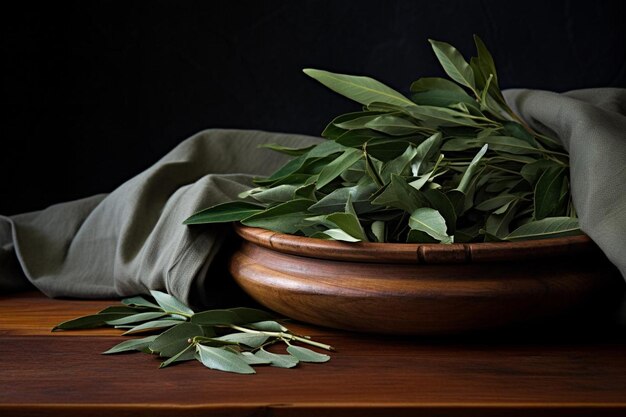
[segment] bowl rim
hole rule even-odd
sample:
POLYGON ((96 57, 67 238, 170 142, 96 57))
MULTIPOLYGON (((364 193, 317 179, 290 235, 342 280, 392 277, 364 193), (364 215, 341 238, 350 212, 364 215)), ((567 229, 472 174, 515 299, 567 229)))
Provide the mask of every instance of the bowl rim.
POLYGON ((244 241, 258 246, 285 254, 329 260, 375 263, 459 264, 479 262, 519 261, 530 258, 536 259, 561 256, 590 255, 601 253, 593 241, 585 234, 545 239, 510 242, 460 243, 447 244, 433 243, 406 243, 346 242, 320 239, 286 234, 265 229, 246 226, 239 223, 233 223, 235 231, 244 241))

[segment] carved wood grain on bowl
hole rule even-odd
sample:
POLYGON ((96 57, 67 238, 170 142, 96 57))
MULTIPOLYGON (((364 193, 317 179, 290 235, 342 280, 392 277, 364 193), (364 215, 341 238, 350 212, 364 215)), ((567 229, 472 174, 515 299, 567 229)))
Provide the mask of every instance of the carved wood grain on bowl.
POLYGON ((619 274, 586 235, 531 241, 442 245, 435 244, 344 243, 283 234, 266 230, 237 225, 236 230, 243 242, 231 259, 229 269, 235 280, 246 292, 263 305, 290 318, 318 325, 356 331, 399 334, 448 334, 507 326, 556 315, 578 308, 590 300, 610 296, 612 289, 621 284, 619 274))

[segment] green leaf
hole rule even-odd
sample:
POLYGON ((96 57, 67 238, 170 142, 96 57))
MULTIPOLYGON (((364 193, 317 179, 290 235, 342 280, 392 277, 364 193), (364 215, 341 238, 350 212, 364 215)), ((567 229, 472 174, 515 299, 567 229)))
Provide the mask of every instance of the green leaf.
POLYGON ((459 51, 451 45, 447 43, 428 39, 438 59, 444 70, 454 81, 475 91, 475 82, 474 73, 471 67, 465 60, 459 51))
POLYGON ((327 126, 324 130, 321 135, 322 137, 330 139, 335 140, 347 131, 337 126, 346 122, 363 117, 370 116, 375 116, 381 114, 381 112, 361 111, 363 112, 357 112, 347 113, 339 116, 332 120, 327 126))
MULTIPOLYGON (((440 154, 432 170, 421 175, 415 180, 410 182, 409 185, 416 190, 421 190, 430 181, 429 188, 432 184, 432 179, 434 179, 436 175, 439 175, 443 173, 437 173, 440 163, 444 160, 444 155, 440 154)), ((424 165, 418 164, 417 161, 412 166, 412 170, 414 174, 418 172, 424 165)), ((446 171, 442 172, 445 173, 446 171)))
POLYGON ((406 243, 440 243, 438 240, 432 237, 428 234, 424 232, 417 230, 412 229, 408 231, 406 243))
POLYGON ((299 230, 302 222, 305 218, 309 216, 307 212, 308 208, 316 202, 305 199, 295 199, 270 208, 242 220, 242 223, 247 226, 263 228, 284 233, 292 234, 299 230))
POLYGON ((381 167, 382 164, 378 161, 374 160, 368 153, 366 144, 363 149, 365 160, 365 164, 366 172, 370 177, 374 183, 381 187, 385 184, 384 183, 380 175, 381 167))
POLYGON ((425 191, 423 195, 428 201, 431 207, 439 212, 445 220, 447 227, 447 234, 451 235, 455 234, 457 218, 455 207, 448 197, 440 190, 433 189, 425 191))
POLYGON ((305 155, 308 158, 324 158, 337 153, 343 152, 346 148, 340 144, 339 144, 334 141, 324 141, 319 144, 305 155))
POLYGON ((294 191, 293 199, 306 199, 314 201, 318 200, 317 199, 315 193, 315 183, 312 183, 300 186, 294 191))
POLYGON ((321 363, 326 362, 330 359, 330 355, 322 354, 318 353, 306 348, 298 346, 291 345, 286 349, 289 353, 300 361, 303 362, 321 363))
POLYGON ((523 155, 528 154, 536 154, 541 152, 541 151, 524 140, 523 140, 508 136, 491 136, 481 139, 477 144, 489 144, 489 146, 492 150, 497 151, 523 155))
POLYGON ((509 233, 509 226, 515 217, 517 213, 518 208, 518 204, 512 203, 504 213, 493 213, 489 215, 485 223, 485 229, 488 234, 495 236, 503 240, 509 233))
POLYGON ((127 340, 122 342, 118 344, 106 351, 101 354, 111 354, 124 352, 135 351, 142 351, 146 349, 154 340, 158 336, 154 335, 138 339, 127 340))
POLYGON ((578 219, 567 217, 551 217, 527 223, 521 226, 508 235, 505 239, 511 241, 538 239, 543 239, 557 237, 577 235, 582 234, 579 228, 578 219))
POLYGON ((411 229, 421 231, 428 234, 435 239, 443 243, 452 243, 451 237, 446 233, 447 229, 446 223, 444 217, 436 210, 431 208, 423 207, 412 212, 408 222, 411 229))
POLYGON ((420 196, 419 192, 408 184, 404 178, 397 175, 392 174, 390 182, 381 194, 378 195, 372 202, 372 204, 390 207, 398 208, 407 212, 407 213, 411 213, 420 207, 423 207, 426 203, 425 199, 420 196))
POLYGON ((525 141, 530 145, 536 148, 540 148, 534 136, 527 131, 523 126, 516 122, 510 121, 506 121, 502 123, 505 132, 507 136, 511 136, 525 141))
POLYGON ((174 326, 183 322, 183 321, 179 320, 164 319, 158 320, 146 322, 136 326, 122 334, 127 335, 143 332, 151 331, 161 329, 174 326))
MULTIPOLYGON (((294 195, 296 191, 301 186, 289 184, 283 184, 275 187, 269 188, 264 188, 250 195, 254 199, 262 203, 282 203, 294 199, 294 195)), ((256 211, 253 214, 260 212, 261 211, 256 211)))
POLYGON ((170 357, 175 355, 189 345, 188 340, 196 336, 204 336, 203 329, 198 325, 186 322, 184 322, 169 329, 157 336, 153 342, 148 347, 151 351, 159 354, 164 357, 170 357))
POLYGON ((321 170, 316 186, 317 189, 320 189, 332 181, 355 163, 362 158, 362 153, 358 150, 349 148, 351 149, 346 149, 344 153, 321 170))
POLYGON ((319 160, 344 151, 345 147, 334 141, 326 141, 320 143, 305 154, 291 160, 275 172, 270 177, 264 178, 255 178, 254 182, 260 186, 269 185, 275 186, 275 185, 291 183, 302 183, 305 181, 300 177, 308 178, 309 175, 299 175, 313 164, 319 161, 319 160))
POLYGON ((327 215, 326 218, 329 222, 331 222, 339 228, 354 238, 363 241, 368 241, 367 237, 357 217, 350 213, 332 213, 334 214, 327 215))
POLYGON ((87 329, 101 327, 107 325, 107 321, 114 320, 125 317, 129 313, 106 313, 104 314, 98 314, 80 317, 60 323, 53 328, 52 331, 62 330, 66 330, 87 329))
POLYGON ((191 360, 195 359, 195 346, 192 344, 190 344, 179 352, 169 358, 160 364, 159 368, 164 368, 174 363, 191 360))
POLYGON ((411 142, 403 138, 402 140, 397 138, 392 139, 388 138, 376 138, 367 142, 367 153, 371 156, 382 162, 387 162, 400 156, 411 142))
POLYGON ((564 214, 565 208, 567 201, 567 193, 563 194, 562 192, 564 181, 567 181, 567 172, 566 168, 560 167, 551 167, 544 171, 536 184, 534 192, 534 219, 539 220, 549 217, 554 217, 564 214))
MULTIPOLYGON (((353 130, 368 129, 367 124, 375 120, 380 116, 381 112, 362 112, 367 114, 360 117, 347 120, 339 122, 334 122, 335 126, 344 130, 353 130)), ((371 131, 369 134, 371 135, 371 131)))
POLYGON ((424 172, 424 168, 431 159, 438 153, 442 143, 442 134, 438 132, 423 141, 416 149, 416 153, 411 165, 411 168, 413 176, 417 176, 424 172))
POLYGON ((335 139, 335 142, 345 147, 351 147, 362 148, 363 144, 370 141, 374 139, 387 138, 384 134, 373 131, 369 129, 360 129, 358 130, 354 130, 346 131, 335 139))
POLYGON ((273 187, 280 185, 289 184, 299 185, 306 184, 311 182, 315 182, 317 176, 313 173, 296 173, 298 174, 293 174, 285 177, 273 182, 268 186, 273 187))
POLYGON ((236 314, 232 311, 227 309, 215 309, 197 313, 193 315, 191 319, 191 323, 205 326, 224 325, 237 324, 241 324, 239 319, 236 314))
POLYGON ((385 233, 386 229, 385 222, 381 221, 375 221, 370 225, 372 233, 376 239, 376 241, 382 243, 386 241, 385 237, 385 233))
POLYGON ((124 304, 130 306, 145 307, 159 309, 161 308, 157 305, 151 302, 140 296, 136 296, 134 297, 126 298, 121 301, 124 304))
POLYGON ((313 78, 332 90, 356 102, 366 105, 376 102, 387 103, 402 106, 410 106, 414 104, 411 101, 398 92, 375 80, 368 77, 337 74, 326 71, 313 69, 303 69, 304 73, 313 78))
POLYGON ((446 192, 446 196, 449 200, 453 206, 456 214, 457 218, 461 216, 464 212, 465 198, 465 194, 458 190, 454 189, 446 192))
POLYGON ((259 212, 263 211, 265 207, 260 205, 241 201, 232 201, 213 206, 198 212, 186 219, 183 223, 188 225, 193 224, 219 223, 239 221, 259 212))
POLYGON ((495 151, 504 152, 519 155, 530 155, 542 153, 542 151, 532 146, 523 140, 507 136, 490 136, 486 137, 473 139, 465 138, 451 139, 445 142, 441 149, 444 151, 462 151, 475 148, 478 148, 488 144, 490 148, 495 151))
POLYGON ((480 211, 488 211, 490 212, 502 207, 503 206, 509 204, 520 197, 514 195, 508 194, 502 194, 495 197, 486 200, 475 206, 476 209, 480 211))
POLYGON ((527 164, 523 166, 520 172, 521 176, 532 186, 535 187, 539 179, 547 169, 552 168, 558 168, 563 167, 552 161, 544 159, 540 159, 535 162, 527 164))
POLYGON ((491 110, 494 114, 499 115, 499 110, 496 103, 493 102, 491 97, 489 94, 489 90, 493 81, 493 74, 490 74, 487 79, 485 86, 480 94, 481 106, 481 110, 491 110))
MULTIPOLYGON (((471 57, 469 64, 472 70, 474 75, 475 87, 477 89, 481 89, 485 86, 486 82, 486 78, 483 73, 480 67, 478 57, 471 57)), ((477 91, 474 93, 477 94, 477 91)))
POLYGON ((414 107, 406 108, 410 115, 422 121, 425 126, 442 127, 454 127, 458 126, 477 127, 487 124, 488 120, 483 120, 477 121, 477 117, 450 108, 421 105, 414 105, 414 107))
POLYGON ((344 148, 342 146, 334 141, 331 140, 320 143, 308 152, 297 157, 291 160, 274 172, 273 174, 266 178, 255 178, 254 182, 259 185, 269 185, 284 179, 300 171, 308 160, 318 158, 323 158, 337 152, 341 152, 344 148))
POLYGON ((478 165, 481 159, 487 151, 488 145, 485 144, 474 157, 466 169, 460 181, 459 186, 455 189, 466 194, 469 189, 470 183, 479 165, 478 165))
MULTIPOLYGON (((279 180, 287 177, 294 173, 298 172, 310 157, 310 150, 309 152, 300 156, 290 160, 284 165, 267 178, 255 178, 254 182, 259 185, 268 185, 273 183, 279 180)), ((328 143, 334 143, 333 141, 328 143)))
POLYGON ((412 83, 410 89, 414 94, 410 97, 416 104, 429 106, 444 107, 459 103, 465 103, 471 105, 476 105, 476 101, 470 96, 460 87, 456 84, 444 78, 435 78, 423 77, 412 83))
POLYGON ((477 139, 473 138, 460 137, 456 138, 447 139, 442 145, 441 150, 445 152, 460 152, 479 147, 479 143, 477 139))
POLYGON ((208 368, 223 371, 244 374, 251 374, 255 373, 254 369, 242 358, 240 354, 236 354, 222 348, 211 347, 202 345, 197 345, 197 350, 200 362, 208 368))
POLYGON ((248 346, 252 348, 257 348, 264 344, 268 340, 269 336, 265 335, 254 334, 242 332, 233 333, 222 336, 215 338, 218 340, 236 343, 241 344, 248 346))
POLYGON ((399 175, 401 176, 407 174, 409 166, 418 153, 418 149, 410 144, 406 149, 404 153, 398 157, 384 164, 381 173, 381 177, 386 184, 391 180, 391 174, 399 175))
POLYGON ((403 136, 425 131, 423 127, 419 126, 404 118, 388 114, 376 116, 373 120, 366 123, 364 127, 390 135, 395 136, 403 136))
POLYGON ((316 146, 313 145, 301 148, 296 148, 286 147, 282 145, 276 144, 263 144, 258 146, 261 148, 266 148, 284 154, 292 156, 299 156, 305 154, 316 146))
MULTIPOLYGON (((136 314, 141 312, 145 312, 150 311, 146 308, 131 307, 123 306, 110 306, 98 312, 98 314, 104 314, 113 313, 131 315, 136 314)), ((157 307, 159 306, 154 306, 157 307)))
POLYGON ((243 307, 230 308, 231 312, 235 313, 237 320, 234 324, 241 324, 256 323, 262 321, 273 320, 277 317, 275 315, 269 312, 262 310, 253 308, 243 307))
POLYGON ((475 73, 476 85, 488 92, 483 99, 483 104, 490 108, 494 114, 499 115, 503 112, 506 113, 511 113, 498 85, 498 77, 494 61, 492 56, 483 42, 477 35, 473 35, 476 46, 478 57, 471 59, 470 65, 475 73), (491 78, 492 82, 488 82, 489 78, 491 78))
MULTIPOLYGON (((518 189, 521 187, 528 187, 525 181, 516 176, 514 177, 505 177, 501 179, 495 179, 483 188, 487 193, 510 193, 512 189, 518 189)), ((493 162, 493 159, 490 161, 493 162)))
POLYGON ((326 196, 322 198, 316 203, 309 207, 309 211, 315 213, 328 214, 342 210, 345 206, 349 197, 352 201, 355 209, 357 213, 365 213, 374 210, 369 200, 374 192, 379 188, 376 185, 371 183, 367 185, 347 187, 336 189, 326 196))
POLYGON ((160 291, 152 290, 149 292, 163 310, 169 313, 174 313, 179 314, 183 316, 192 315, 194 314, 193 310, 188 307, 178 299, 166 293, 160 291))
POLYGON ((242 308, 224 309, 217 309, 205 311, 194 314, 191 319, 191 323, 205 326, 224 325, 228 325, 232 324, 237 325, 260 322, 274 319, 275 317, 271 314, 262 310, 240 307, 242 308))
POLYGON ((247 364, 252 365, 267 365, 271 364, 270 360, 266 359, 264 359, 250 352, 245 351, 240 353, 241 356, 247 364))
POLYGON ((296 357, 291 355, 277 354, 265 351, 264 349, 259 349, 255 354, 255 356, 263 360, 269 361, 270 365, 275 367, 284 368, 293 368, 300 362, 296 357))
POLYGON ((322 232, 316 232, 309 237, 320 239, 329 240, 333 240, 349 242, 358 242, 362 240, 357 238, 356 238, 338 228, 331 228, 333 229, 328 229, 322 232))
POLYGON ((162 317, 167 314, 163 312, 146 312, 144 313, 140 313, 112 320, 107 321, 107 324, 112 326, 128 324, 143 322, 155 319, 162 317))
POLYGON ((478 55, 479 65, 482 71, 483 75, 487 77, 492 74, 496 83, 498 79, 494 61, 492 56, 482 40, 478 35, 474 35, 474 39, 478 55))
POLYGON ((468 243, 477 241, 480 236, 481 226, 480 224, 474 224, 468 227, 457 229, 454 236, 454 241, 457 243, 468 243))
POLYGON ((251 323, 247 323, 245 326, 251 329, 262 331, 277 332, 285 332, 289 330, 278 322, 271 320, 264 320, 257 322, 251 323))

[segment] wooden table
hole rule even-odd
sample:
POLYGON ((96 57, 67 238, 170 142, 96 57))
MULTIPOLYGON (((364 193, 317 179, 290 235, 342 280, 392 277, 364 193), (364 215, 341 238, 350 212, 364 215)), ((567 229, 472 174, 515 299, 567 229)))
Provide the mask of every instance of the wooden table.
POLYGON ((608 416, 626 415, 626 340, 623 328, 586 323, 583 330, 576 326, 566 330, 522 331, 477 335, 444 339, 368 336, 301 325, 291 325, 292 329, 333 345, 338 349, 327 364, 303 364, 292 370, 258 366, 256 375, 238 375, 208 370, 195 361, 159 370, 158 359, 144 354, 105 356, 98 354, 123 339, 117 330, 106 329, 50 333, 50 329, 60 321, 92 313, 114 302, 103 301, 50 300, 34 292, 0 297, 0 416, 105 416, 299 416, 371 415, 376 416, 514 416, 525 415, 608 416))

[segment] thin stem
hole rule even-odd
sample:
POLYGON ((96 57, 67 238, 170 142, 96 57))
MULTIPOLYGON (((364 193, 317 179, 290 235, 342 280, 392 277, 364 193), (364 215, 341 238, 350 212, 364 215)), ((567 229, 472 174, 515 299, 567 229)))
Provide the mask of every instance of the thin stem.
POLYGON ((294 340, 303 343, 309 344, 326 350, 333 351, 334 349, 332 346, 301 337, 290 333, 279 332, 261 331, 250 329, 236 325, 232 324, 228 326, 234 330, 238 330, 245 333, 256 334, 264 335, 272 337, 276 337, 286 341, 289 340, 294 340))
POLYGON ((494 169, 509 173, 513 174, 517 176, 520 176, 520 172, 515 171, 500 167, 496 165, 487 164, 486 166, 494 169))
POLYGON ((182 316, 188 319, 191 319, 192 315, 193 314, 188 314, 180 312, 172 312, 163 310, 167 315, 171 315, 176 316, 174 315, 182 316))
POLYGON ((271 340, 263 344, 262 345, 252 349, 251 352, 253 352, 253 353, 264 348, 264 347, 269 346, 276 343, 280 339, 271 339, 271 340))

